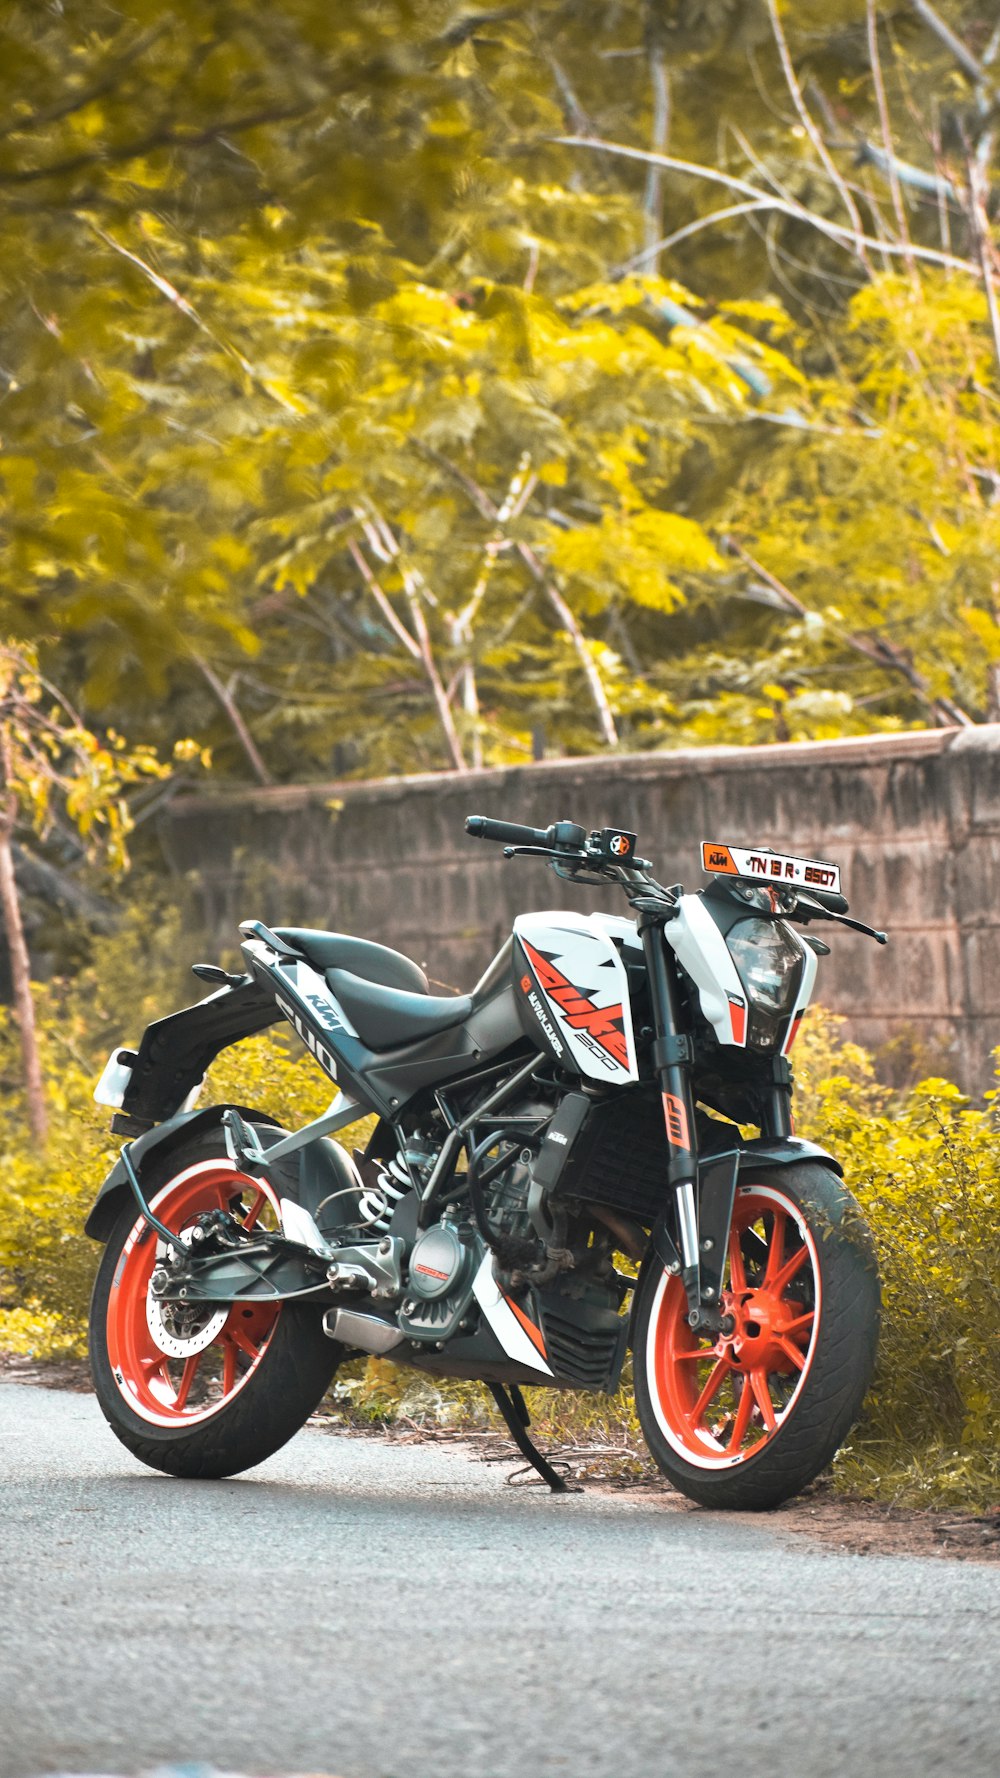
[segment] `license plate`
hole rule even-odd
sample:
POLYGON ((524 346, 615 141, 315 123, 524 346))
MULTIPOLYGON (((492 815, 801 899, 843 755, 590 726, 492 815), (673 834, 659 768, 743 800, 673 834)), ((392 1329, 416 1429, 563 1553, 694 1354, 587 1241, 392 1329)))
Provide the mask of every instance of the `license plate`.
POLYGON ((832 863, 780 853, 767 848, 749 849, 713 842, 702 842, 702 869, 711 874, 726 875, 773 885, 819 889, 839 894, 841 890, 840 868, 832 863))

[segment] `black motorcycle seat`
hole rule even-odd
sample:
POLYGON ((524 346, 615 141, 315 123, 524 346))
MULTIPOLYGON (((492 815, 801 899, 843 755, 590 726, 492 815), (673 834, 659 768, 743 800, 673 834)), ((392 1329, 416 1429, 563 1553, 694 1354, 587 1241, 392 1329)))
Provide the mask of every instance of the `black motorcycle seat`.
POLYGON ((402 954, 382 945, 348 935, 312 929, 274 927, 276 936, 298 949, 321 974, 331 970, 345 970, 364 980, 419 995, 429 995, 428 981, 422 969, 402 954))
POLYGON ((375 1051, 394 1049, 440 1033, 463 1023, 472 1011, 472 996, 433 997, 426 993, 409 992, 392 986, 378 985, 340 967, 327 970, 326 979, 363 1043, 375 1051))

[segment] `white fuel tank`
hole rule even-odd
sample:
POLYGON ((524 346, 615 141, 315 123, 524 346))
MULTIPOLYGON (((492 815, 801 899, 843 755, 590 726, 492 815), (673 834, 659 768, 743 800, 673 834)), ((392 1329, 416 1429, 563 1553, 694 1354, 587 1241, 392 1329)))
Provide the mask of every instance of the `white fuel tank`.
POLYGON ((641 963, 643 950, 633 921, 600 913, 586 915, 560 910, 520 915, 514 922, 514 965, 516 998, 523 1027, 563 1065, 602 1083, 621 1085, 638 1079, 634 1032, 627 971, 615 939, 641 963))

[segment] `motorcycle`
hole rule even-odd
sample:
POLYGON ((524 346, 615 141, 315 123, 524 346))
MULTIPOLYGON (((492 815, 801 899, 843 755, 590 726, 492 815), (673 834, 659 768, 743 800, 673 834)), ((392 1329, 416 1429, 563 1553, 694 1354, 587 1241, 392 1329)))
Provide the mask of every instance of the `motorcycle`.
POLYGON ((111 1129, 128 1137, 90 1212, 85 1231, 104 1245, 90 1315, 94 1389, 114 1433, 146 1465, 182 1477, 230 1475, 263 1461, 300 1429, 348 1357, 379 1353, 438 1377, 477 1378, 491 1391, 516 1445, 556 1492, 567 1482, 531 1441, 524 1386, 616 1392, 630 1348, 638 1419, 655 1464, 681 1493, 711 1508, 767 1509, 802 1490, 832 1458, 858 1414, 874 1366, 880 1291, 871 1237, 834 1156, 793 1134, 790 1051, 827 945, 802 928, 823 921, 886 939, 849 915, 836 866, 783 853, 705 842, 703 889, 660 885, 629 831, 557 822, 543 830, 474 815, 468 834, 548 862, 566 884, 620 889, 629 915, 558 910, 524 914, 470 995, 434 996, 419 966, 388 947, 341 932, 242 923, 243 972, 193 965, 212 994, 148 1026, 136 1050, 114 1050, 94 1096, 116 1112, 111 1129), (338 1091, 324 1115, 290 1133, 261 1108, 195 1104, 206 1069, 220 1050, 286 1019, 338 1091), (364 1152, 350 1156, 334 1136, 372 1113, 378 1119, 364 1152))

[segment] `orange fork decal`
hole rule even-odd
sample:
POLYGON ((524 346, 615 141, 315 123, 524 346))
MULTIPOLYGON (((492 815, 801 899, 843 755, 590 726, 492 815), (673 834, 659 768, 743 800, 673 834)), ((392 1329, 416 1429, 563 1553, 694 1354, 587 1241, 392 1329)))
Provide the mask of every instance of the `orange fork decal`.
POLYGON ((687 1113, 684 1103, 679 1096, 665 1092, 662 1094, 668 1142, 674 1147, 691 1152, 691 1146, 687 1113))

